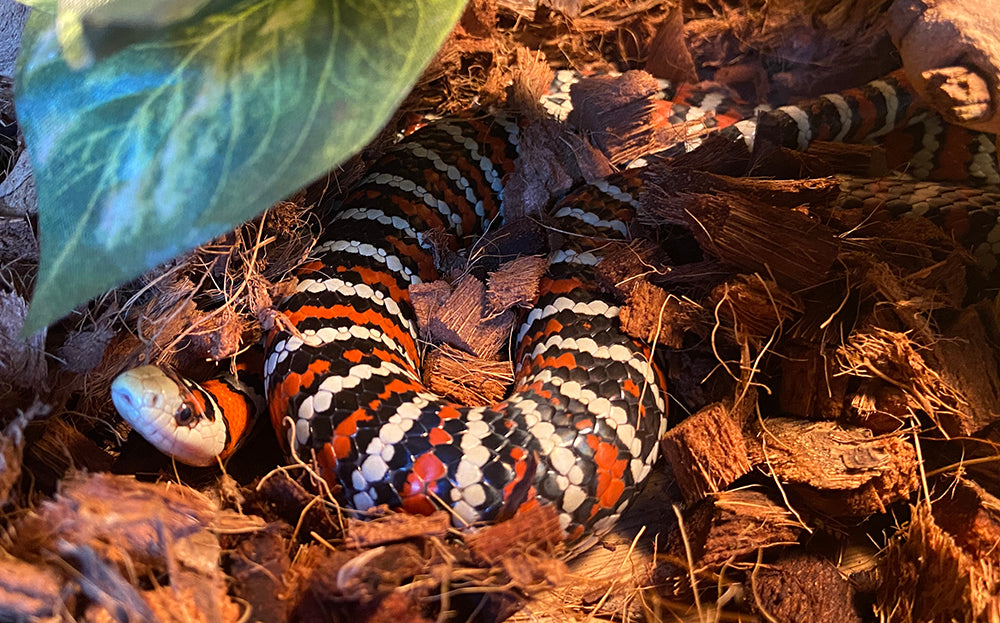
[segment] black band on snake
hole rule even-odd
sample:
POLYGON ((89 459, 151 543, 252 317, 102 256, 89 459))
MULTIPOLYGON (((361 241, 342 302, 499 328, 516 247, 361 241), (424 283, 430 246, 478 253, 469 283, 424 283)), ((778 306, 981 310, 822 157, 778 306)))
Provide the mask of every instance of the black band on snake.
MULTIPOLYGON (((323 472, 342 486, 346 501, 361 512, 379 503, 421 514, 448 505, 463 523, 488 521, 535 503, 554 504, 568 539, 592 539, 609 530, 630 504, 657 457, 658 441, 666 428, 667 388, 648 347, 621 332, 617 304, 596 286, 595 269, 608 240, 628 240, 641 182, 634 169, 571 192, 550 209, 550 225, 576 235, 564 236, 566 247, 552 250, 537 304, 527 313, 515 339, 516 384, 509 398, 491 407, 469 408, 431 394, 421 383, 416 321, 406 288, 438 277, 425 235, 441 228, 463 239, 477 236, 503 215, 504 184, 518 154, 519 123, 505 114, 478 116, 471 114, 430 124, 391 147, 342 203, 313 252, 314 259, 298 269, 298 290, 278 307, 293 332, 276 329, 267 336, 264 372, 270 416, 279 437, 290 439, 298 456, 315 460, 323 472)), ((813 140, 880 140, 911 144, 910 152, 928 176, 961 168, 982 184, 998 183, 995 156, 973 132, 948 144, 970 144, 961 166, 920 154, 931 144, 912 128, 936 128, 898 77, 889 77, 855 90, 773 110, 789 147, 804 148, 813 140)), ((201 386, 148 366, 122 374, 113 385, 113 398, 122 415, 160 449, 192 464, 210 464, 233 450, 240 435, 227 424, 227 412, 250 414, 252 392, 230 379, 217 379, 201 386)), ((699 103, 731 106, 713 117, 720 131, 753 143, 755 121, 724 96, 689 89, 664 103, 673 123, 704 112, 699 103)), ((980 259, 1000 253, 1000 233, 995 202, 985 207, 972 246, 980 259)), ((845 181, 848 195, 876 196, 871 186, 845 181)))

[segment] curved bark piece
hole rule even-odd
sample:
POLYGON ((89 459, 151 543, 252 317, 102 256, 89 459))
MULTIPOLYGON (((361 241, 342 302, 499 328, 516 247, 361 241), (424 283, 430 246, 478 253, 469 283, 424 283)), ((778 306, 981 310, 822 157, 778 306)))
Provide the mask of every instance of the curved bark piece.
POLYGON ((975 0, 895 0, 889 11, 889 31, 902 57, 906 73, 925 100, 949 121, 978 131, 1000 133, 1000 4, 975 0))

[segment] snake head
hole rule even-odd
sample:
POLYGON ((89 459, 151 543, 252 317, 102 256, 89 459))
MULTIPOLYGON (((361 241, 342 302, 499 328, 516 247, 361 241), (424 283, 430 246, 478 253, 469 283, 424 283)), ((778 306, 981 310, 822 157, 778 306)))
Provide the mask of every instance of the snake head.
POLYGON ((142 366, 122 373, 113 382, 111 388, 112 400, 121 416, 141 435, 159 450, 186 464, 197 466, 213 465, 228 443, 226 425, 222 417, 216 417, 216 409, 210 396, 195 384, 154 366, 142 366))

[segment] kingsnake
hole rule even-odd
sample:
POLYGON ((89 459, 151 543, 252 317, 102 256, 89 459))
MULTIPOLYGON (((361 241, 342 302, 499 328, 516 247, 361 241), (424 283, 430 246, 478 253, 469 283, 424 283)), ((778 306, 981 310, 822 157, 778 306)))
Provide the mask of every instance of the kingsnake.
MULTIPOLYGON (((478 235, 503 216, 504 182, 513 170, 521 133, 517 120, 505 114, 478 116, 472 113, 432 123, 395 144, 371 169, 331 218, 310 262, 299 268, 297 290, 279 306, 286 322, 267 335, 264 370, 272 424, 302 458, 313 459, 325 475, 342 486, 344 499, 359 512, 380 504, 426 514, 445 504, 464 524, 491 520, 537 502, 554 504, 568 539, 594 538, 612 527, 651 470, 666 423, 667 392, 648 347, 622 333, 617 303, 596 286, 596 266, 608 241, 628 239, 642 181, 634 168, 568 193, 551 209, 545 224, 569 234, 562 248, 552 250, 537 302, 526 315, 515 340, 516 382, 511 396, 495 406, 474 408, 453 404, 428 392, 420 380, 420 349, 407 287, 439 277, 423 235, 438 227, 463 240, 478 235)), ((924 153, 941 134, 931 116, 919 111, 909 90, 896 76, 860 88, 773 111, 787 130, 782 142, 801 149, 815 139, 911 141, 914 171, 930 178, 942 170, 946 179, 960 167, 981 183, 998 183, 993 143, 960 129, 948 144, 972 144, 960 166, 924 153)), ((231 377, 199 385, 148 365, 122 374, 111 389, 118 410, 137 430, 164 451, 192 464, 208 464, 233 451, 252 411, 252 391, 231 377)), ((726 104, 730 112, 707 117, 723 131, 752 143, 755 123, 727 92, 710 90, 675 92, 664 98, 664 115, 679 124, 726 104)), ((976 234, 991 256, 1000 251, 1000 231, 994 203, 976 234)), ((557 113, 563 107, 558 90, 546 104, 557 113)))

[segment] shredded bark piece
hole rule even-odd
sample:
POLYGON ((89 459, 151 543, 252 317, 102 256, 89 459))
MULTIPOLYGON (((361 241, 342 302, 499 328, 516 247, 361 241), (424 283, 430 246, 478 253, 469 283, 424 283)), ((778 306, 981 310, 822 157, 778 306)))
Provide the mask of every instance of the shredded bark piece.
POLYGON ((667 16, 660 25, 650 43, 649 54, 644 69, 657 78, 669 80, 679 83, 692 83, 699 82, 693 58, 688 50, 683 37, 684 25, 683 13, 680 7, 674 7, 668 12, 667 16))
POLYGON ((42 330, 24 340, 20 334, 28 308, 26 300, 16 293, 0 292, 0 342, 4 346, 0 351, 0 388, 33 388, 46 391, 48 383, 48 370, 45 354, 46 331, 42 330))
POLYGON ((514 379, 513 366, 509 360, 486 360, 464 352, 446 344, 428 353, 424 361, 424 382, 431 391, 452 399, 461 404, 472 406, 483 406, 495 404, 502 400, 514 379))
POLYGON ((368 521, 348 518, 345 545, 352 548, 368 548, 418 537, 444 537, 451 525, 451 515, 444 511, 439 511, 427 516, 393 513, 368 521))
POLYGON ((515 307, 521 307, 531 305, 537 300, 539 283, 542 276, 548 268, 548 262, 544 257, 527 256, 516 259, 505 264, 497 271, 490 275, 487 284, 487 300, 490 313, 497 313, 515 307))
POLYGON ((37 565, 0 555, 0 618, 7 620, 34 620, 55 617, 62 601, 63 578, 51 568, 43 565, 37 565))
POLYGON ((289 539, 278 530, 268 529, 250 535, 240 540, 229 556, 230 566, 230 573, 233 579, 234 594, 248 603, 256 620, 280 623, 287 621, 289 614, 289 603, 280 597, 285 587, 283 580, 291 564, 288 553, 289 539))
POLYGON ((382 546, 358 553, 344 550, 329 550, 315 546, 304 548, 295 559, 289 574, 292 578, 287 593, 292 606, 292 619, 300 621, 329 620, 332 613, 341 613, 352 620, 367 620, 380 610, 380 603, 405 582, 426 570, 427 562, 416 546, 407 543, 382 546))
POLYGON ((466 537, 466 541, 473 555, 480 561, 487 564, 493 564, 515 554, 548 552, 563 541, 563 532, 559 525, 558 516, 552 505, 531 505, 528 509, 520 511, 508 520, 480 530, 466 537))
POLYGON ((880 329, 876 329, 871 332, 856 332, 836 351, 837 359, 844 371, 860 376, 873 376, 902 390, 906 394, 909 408, 922 411, 929 417, 947 434, 957 435, 968 434, 976 427, 965 397, 939 373, 930 367, 918 350, 919 345, 915 344, 907 334, 880 329))
POLYGON ((849 582, 841 575, 836 566, 827 560, 814 555, 796 554, 783 557, 777 561, 760 567, 751 573, 751 588, 756 608, 769 620, 786 621, 836 621, 846 623, 861 623, 862 619, 855 603, 855 591, 849 582))
POLYGON ((0 436, 0 506, 4 506, 13 499, 14 487, 18 485, 22 472, 22 462, 25 442, 24 431, 30 422, 49 413, 50 407, 39 402, 35 402, 11 421, 0 436))
POLYGON ((954 323, 944 331, 940 339, 933 346, 933 363, 943 382, 960 394, 964 400, 957 406, 968 414, 968 419, 962 418, 947 429, 953 434, 974 434, 1000 421, 1000 353, 995 340, 1000 334, 1000 317, 991 301, 984 301, 974 306, 963 309, 954 323))
POLYGON ((797 211, 780 208, 748 193, 720 191, 702 193, 694 189, 701 176, 684 171, 654 167, 644 174, 647 183, 641 201, 643 212, 651 218, 688 227, 704 251, 735 267, 741 272, 759 272, 789 291, 814 287, 827 280, 827 274, 840 254, 841 245, 834 230, 797 211))
POLYGON ((668 127, 660 129, 653 122, 656 105, 652 98, 659 90, 657 80, 647 73, 642 71, 629 71, 619 76, 597 76, 582 80, 571 87, 572 110, 567 120, 589 136, 592 143, 606 155, 613 164, 621 164, 674 144, 684 138, 684 133, 668 127), (657 135, 666 133, 666 137, 662 139, 657 135))
POLYGON ((627 334, 650 343, 656 342, 676 349, 682 345, 685 333, 690 332, 703 333, 707 327, 706 311, 698 304, 669 295, 661 288, 650 284, 644 279, 633 281, 634 287, 628 297, 627 304, 621 308, 619 317, 623 331, 627 334))
POLYGON ((849 379, 847 375, 837 374, 838 368, 832 352, 828 353, 821 349, 821 345, 813 342, 790 341, 784 345, 784 357, 781 362, 781 382, 777 393, 782 412, 795 417, 807 419, 832 420, 838 419, 843 410, 849 379))
POLYGON ((890 622, 969 620, 989 620, 1000 611, 1000 599, 995 590, 1000 583, 1000 572, 995 565, 977 563, 956 544, 953 538, 939 526, 925 505, 914 509, 909 522, 891 542, 880 559, 879 575, 882 580, 877 593, 877 605, 882 612, 891 613, 890 622), (989 619, 983 618, 988 613, 989 619))
POLYGON ((941 483, 947 487, 945 495, 936 498, 932 503, 932 512, 935 522, 952 536, 956 544, 968 554, 979 560, 988 560, 996 557, 1000 549, 1000 500, 975 482, 964 478, 941 483))
POLYGON ((615 294, 619 298, 623 299, 628 296, 641 280, 656 272, 669 270, 669 257, 660 245, 643 238, 638 238, 626 244, 613 242, 604 252, 602 261, 596 267, 599 281, 604 289, 615 294))
POLYGON ((715 287, 709 295, 707 303, 713 309, 715 319, 725 328, 732 332, 735 343, 742 343, 749 340, 750 344, 757 348, 774 341, 784 327, 792 322, 803 310, 803 305, 799 298, 789 293, 775 283, 761 276, 739 275, 733 280, 715 287))
POLYGON ((654 573, 659 577, 670 576, 682 577, 687 575, 687 548, 690 548, 692 559, 696 570, 713 570, 730 563, 755 557, 760 549, 787 547, 796 544, 804 528, 790 512, 766 493, 751 489, 720 492, 699 502, 685 510, 683 514, 683 526, 670 534, 663 550, 664 565, 654 573))
POLYGON ((738 422, 730 413, 730 409, 719 402, 703 408, 667 432, 661 441, 662 451, 676 478, 678 486, 688 502, 694 502, 722 490, 734 481, 750 471, 751 465, 748 459, 745 442, 738 422))
POLYGON ((340 518, 333 515, 325 503, 320 502, 300 484, 294 480, 282 469, 270 474, 259 483, 254 493, 250 496, 249 503, 261 511, 267 518, 279 518, 291 525, 299 527, 299 536, 304 537, 314 533, 329 540, 340 538, 343 532, 340 518))
POLYGON ((811 507, 834 517, 862 517, 878 512, 885 512, 888 505, 908 497, 918 486, 916 452, 901 434, 873 437, 869 429, 851 426, 843 426, 833 422, 814 422, 784 418, 768 418, 762 422, 756 438, 748 444, 748 454, 753 464, 767 467, 775 477, 786 483, 811 507))
POLYGON ((439 309, 448 299, 452 291, 451 285, 443 280, 428 282, 423 282, 411 285, 408 289, 412 306, 418 321, 422 338, 430 341, 430 336, 426 333, 428 325, 439 309))
POLYGON ((550 118, 545 118, 522 129, 519 144, 522 155, 515 162, 515 168, 506 181, 504 187, 505 219, 515 222, 525 218, 537 218, 554 199, 567 191, 581 179, 590 181, 606 177, 613 172, 611 164, 601 152, 577 134, 567 130, 565 126, 550 118))
POLYGON ((484 359, 495 358, 508 339, 513 329, 515 318, 513 312, 508 310, 498 314, 488 314, 486 310, 485 288, 482 282, 470 274, 458 281, 448 299, 438 307, 435 313, 430 317, 426 326, 426 336, 430 342, 448 344, 484 359))

